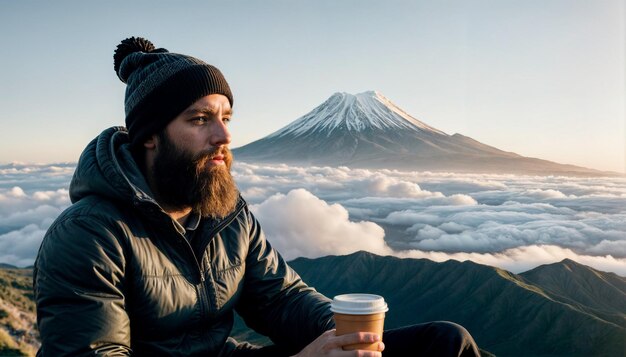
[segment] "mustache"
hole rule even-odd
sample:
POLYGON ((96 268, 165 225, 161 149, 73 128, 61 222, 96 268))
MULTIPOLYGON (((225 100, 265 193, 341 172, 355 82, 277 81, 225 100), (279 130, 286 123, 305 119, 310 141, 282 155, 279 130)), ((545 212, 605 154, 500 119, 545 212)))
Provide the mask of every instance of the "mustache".
POLYGON ((195 155, 193 162, 196 164, 203 163, 207 161, 212 159, 217 156, 223 156, 224 160, 228 162, 232 160, 232 153, 228 147, 224 146, 215 147, 207 150, 202 151, 195 155))

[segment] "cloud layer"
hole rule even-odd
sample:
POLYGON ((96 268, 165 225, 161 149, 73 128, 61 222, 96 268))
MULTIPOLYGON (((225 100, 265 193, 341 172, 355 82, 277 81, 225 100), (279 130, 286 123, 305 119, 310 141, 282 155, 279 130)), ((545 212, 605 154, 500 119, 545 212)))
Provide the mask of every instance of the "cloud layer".
MULTIPOLYGON (((501 267, 516 272, 568 258, 601 270, 615 272, 626 277, 626 178, 587 178, 460 174, 379 170, 353 170, 343 167, 292 167, 284 165, 256 165, 237 163, 232 169, 238 185, 261 224, 269 241, 289 260, 300 256, 312 257, 366 250, 377 254, 430 259, 441 262, 448 259, 465 260, 501 267)), ((54 165, 11 165, 0 166, 0 262, 23 266, 32 264, 44 233, 56 216, 70 204, 67 191, 74 167, 70 164, 54 165)))
POLYGON ((0 262, 20 266, 27 266, 33 264, 39 246, 46 230, 63 209, 69 206, 70 202, 67 188, 75 167, 69 164, 51 165, 37 165, 11 164, 9 165, 0 165, 0 262))
POLYGON ((438 261, 450 259, 467 260, 500 267, 517 272, 568 258, 604 270, 626 275, 626 180, 622 178, 588 178, 459 174, 378 170, 351 170, 347 168, 267 166, 238 163, 234 170, 238 184, 245 197, 255 204, 254 209, 271 242, 289 258, 296 256, 314 257, 364 250, 379 254, 432 259, 438 261), (356 230, 341 229, 357 223, 361 230, 355 238, 356 230))

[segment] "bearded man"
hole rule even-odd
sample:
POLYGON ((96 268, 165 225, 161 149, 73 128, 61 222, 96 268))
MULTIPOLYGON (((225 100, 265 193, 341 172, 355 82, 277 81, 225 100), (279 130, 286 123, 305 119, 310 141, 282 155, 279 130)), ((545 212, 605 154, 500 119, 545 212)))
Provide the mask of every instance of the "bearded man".
MULTIPOLYGON (((259 224, 238 192, 230 172, 232 157, 228 148, 231 138, 227 125, 232 116, 233 94, 219 69, 195 58, 158 49, 145 39, 132 37, 121 42, 114 55, 114 68, 118 76, 127 86, 125 100, 126 128, 116 127, 105 130, 87 146, 80 158, 70 185, 71 206, 58 217, 45 235, 35 263, 34 280, 37 320, 42 342, 38 356, 197 356, 380 356, 385 344, 378 342, 378 351, 343 351, 342 346, 357 343, 374 343, 382 337, 366 332, 336 336, 328 298, 306 285, 266 240, 259 224), (233 325, 234 311, 238 312, 250 327, 272 339, 274 345, 262 347, 238 342, 229 336, 233 325)), ((389 349, 385 356, 408 356, 407 351, 438 355, 476 355, 476 347, 466 330, 452 323, 433 323, 384 334, 389 349), (401 340, 418 341, 422 347, 403 347, 401 340)))

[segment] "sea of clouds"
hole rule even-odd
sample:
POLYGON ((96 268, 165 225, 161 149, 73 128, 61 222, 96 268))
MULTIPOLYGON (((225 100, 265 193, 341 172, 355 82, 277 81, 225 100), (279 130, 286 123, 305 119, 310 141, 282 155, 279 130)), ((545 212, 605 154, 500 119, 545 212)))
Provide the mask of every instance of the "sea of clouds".
MULTIPOLYGON (((499 267, 515 272, 521 272, 542 264, 553 263, 568 258, 597 269, 626 276, 626 178, 589 178, 413 172, 321 167, 298 167, 283 165, 255 165, 236 162, 233 171, 236 182, 261 224, 268 239, 288 260, 301 256, 313 258, 328 255, 341 255, 363 250, 378 254, 446 261, 450 259, 467 260, 499 267)), ((39 165, 11 164, 0 166, 0 262, 21 266, 32 265, 45 231, 60 212, 69 205, 68 188, 74 168, 73 164, 39 165)))

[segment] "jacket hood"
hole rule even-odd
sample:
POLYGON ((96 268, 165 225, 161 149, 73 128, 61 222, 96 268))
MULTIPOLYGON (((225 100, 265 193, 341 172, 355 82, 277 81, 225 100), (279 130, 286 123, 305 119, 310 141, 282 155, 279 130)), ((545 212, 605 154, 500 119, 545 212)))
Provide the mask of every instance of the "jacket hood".
POLYGON ((79 159, 78 164, 70 184, 70 198, 73 204, 86 196, 95 195, 105 197, 113 201, 135 204, 146 202, 156 203, 145 179, 130 152, 130 141, 126 127, 113 127, 105 130, 88 144, 79 159))

